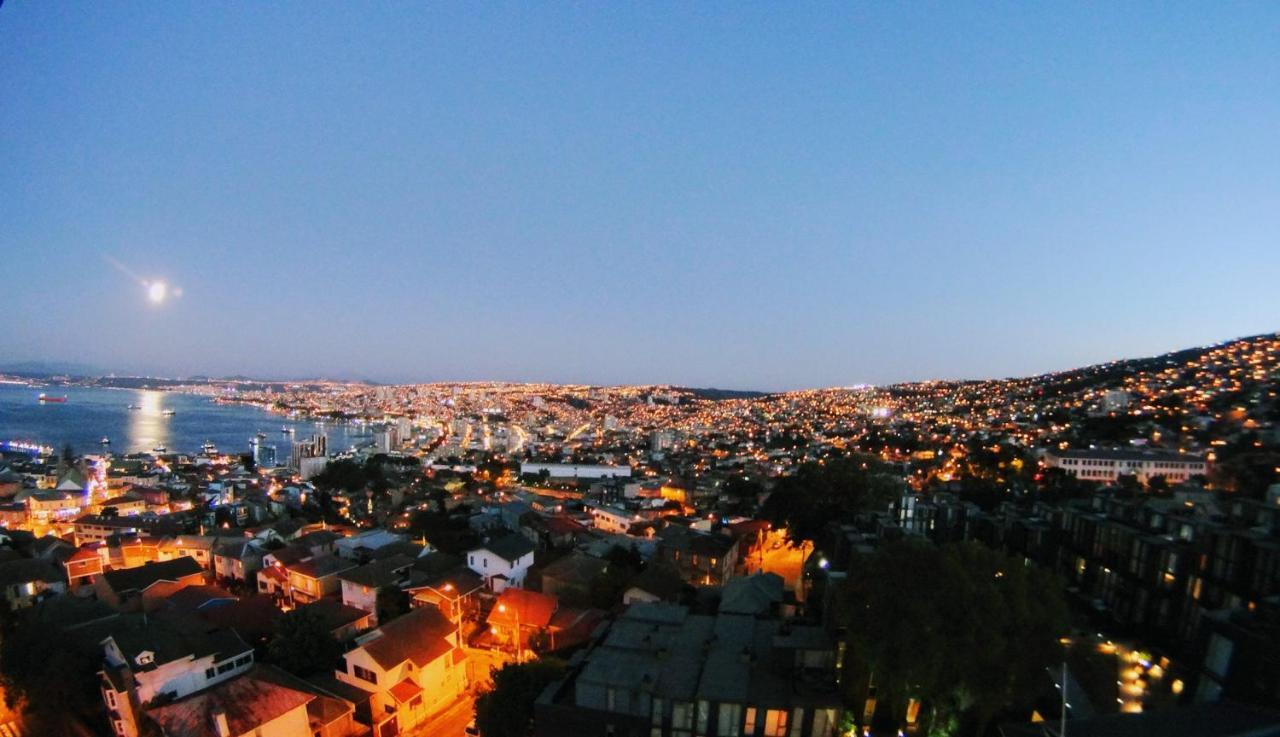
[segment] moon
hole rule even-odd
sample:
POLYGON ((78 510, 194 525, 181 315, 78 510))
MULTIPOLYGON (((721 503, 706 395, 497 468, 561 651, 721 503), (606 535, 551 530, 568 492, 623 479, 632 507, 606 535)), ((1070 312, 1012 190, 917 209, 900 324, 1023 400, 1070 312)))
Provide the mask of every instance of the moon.
POLYGON ((155 304, 160 304, 166 299, 168 292, 168 288, 165 282, 161 281, 155 281, 148 285, 147 292, 149 300, 155 304))

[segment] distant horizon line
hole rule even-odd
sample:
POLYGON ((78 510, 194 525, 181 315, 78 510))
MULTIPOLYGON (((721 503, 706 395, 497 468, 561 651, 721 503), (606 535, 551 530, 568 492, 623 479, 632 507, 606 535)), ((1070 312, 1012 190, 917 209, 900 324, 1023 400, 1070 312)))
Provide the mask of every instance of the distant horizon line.
POLYGON ((1152 355, 1124 357, 1096 363, 1028 375, 979 378, 928 379, 883 383, 864 382, 842 385, 800 387, 772 390, 731 388, 710 386, 696 386, 674 383, 602 383, 491 379, 444 379, 428 381, 384 381, 365 378, 343 378, 316 376, 270 378, 245 374, 215 376, 206 374, 174 375, 105 371, 86 365, 54 360, 34 360, 16 361, 0 365, 0 374, 29 378, 104 379, 149 379, 174 382, 199 382, 236 381, 275 384, 336 383, 380 387, 482 384, 517 385, 541 385, 562 387, 611 388, 668 388, 695 391, 752 394, 764 396, 809 391, 851 390, 942 383, 964 383, 1025 380, 1096 368, 1124 362, 1150 360, 1187 351, 1205 350, 1230 344, 1280 336, 1280 330, 1237 337, 1206 344, 1179 348, 1152 355), (77 367, 77 371, 60 371, 55 369, 77 367))

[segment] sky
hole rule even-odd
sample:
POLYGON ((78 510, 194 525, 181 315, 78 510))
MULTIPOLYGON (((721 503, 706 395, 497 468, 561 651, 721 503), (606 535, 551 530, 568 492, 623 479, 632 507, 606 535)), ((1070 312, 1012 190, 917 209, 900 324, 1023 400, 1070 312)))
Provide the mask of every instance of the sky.
POLYGON ((914 380, 1027 375, 1280 330, 1280 4, 1272 3, 514 3, 66 3, 9 0, 0 7, 0 274, 0 361, 67 360, 134 374, 363 378, 382 381, 487 380, 672 384, 765 390, 914 380), (170 287, 163 303, 150 302, 147 285, 161 279, 170 287))

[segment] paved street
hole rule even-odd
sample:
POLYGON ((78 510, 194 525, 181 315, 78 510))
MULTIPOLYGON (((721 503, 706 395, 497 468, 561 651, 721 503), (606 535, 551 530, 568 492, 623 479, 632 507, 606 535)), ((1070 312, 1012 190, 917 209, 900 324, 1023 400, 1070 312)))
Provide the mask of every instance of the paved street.
POLYGON ((463 737, 465 728, 474 715, 474 697, 468 693, 452 704, 412 730, 405 733, 406 737, 463 737))
POLYGON ((807 544, 800 548, 792 547, 787 544, 785 535, 777 531, 769 531, 762 551, 750 557, 747 561, 748 570, 753 572, 762 570, 776 574, 783 578, 785 587, 789 590, 797 590, 806 556, 813 549, 807 544))

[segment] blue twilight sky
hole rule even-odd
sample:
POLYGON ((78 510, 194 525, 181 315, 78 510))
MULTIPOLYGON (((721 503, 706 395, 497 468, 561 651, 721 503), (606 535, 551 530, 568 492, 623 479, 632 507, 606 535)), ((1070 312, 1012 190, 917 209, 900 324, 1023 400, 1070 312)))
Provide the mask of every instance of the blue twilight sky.
POLYGON ((519 379, 605 383, 641 382, 770 389, 930 378, 1023 375, 1280 329, 1280 4, 1276 3, 211 3, 74 3, 7 0, 0 9, 0 283, 0 362, 46 358, 149 373, 361 376, 380 380, 519 379), (183 295, 152 306, 140 281, 163 278, 183 295))

